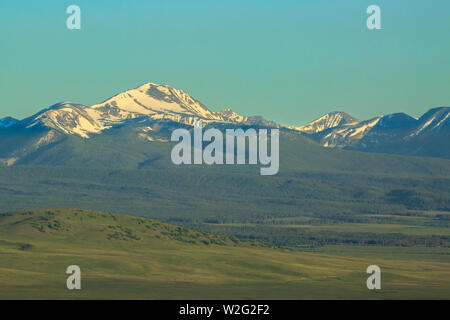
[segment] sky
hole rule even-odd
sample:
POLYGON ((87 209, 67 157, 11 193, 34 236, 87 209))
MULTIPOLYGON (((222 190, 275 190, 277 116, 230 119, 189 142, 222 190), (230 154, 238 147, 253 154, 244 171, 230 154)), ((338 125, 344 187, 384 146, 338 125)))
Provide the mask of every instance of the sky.
POLYGON ((98 103, 124 90, 149 82, 169 85, 185 91, 214 111, 230 108, 242 115, 259 115, 285 125, 301 125, 334 110, 344 111, 362 120, 382 114, 402 112, 418 117, 430 108, 450 105, 450 1, 446 0, 339 0, 247 0, 243 1, 169 0, 56 0, 24 1, 0 0, 0 117, 11 116, 21 119, 60 101, 70 101, 87 105, 98 103), (73 3, 81 8, 81 30, 68 30, 66 8, 73 3), (366 25, 368 5, 377 4, 381 10, 381 30, 369 30, 366 25))

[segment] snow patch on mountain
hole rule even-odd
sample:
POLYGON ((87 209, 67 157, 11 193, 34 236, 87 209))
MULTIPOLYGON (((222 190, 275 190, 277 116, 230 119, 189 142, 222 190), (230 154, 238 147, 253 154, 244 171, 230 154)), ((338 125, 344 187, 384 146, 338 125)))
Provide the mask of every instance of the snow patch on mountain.
POLYGON ((305 125, 294 128, 297 130, 305 133, 312 134, 321 132, 328 129, 339 127, 343 125, 357 125, 361 121, 352 117, 344 112, 336 111, 327 114, 305 125))
POLYGON ((127 90, 91 107, 65 101, 44 109, 32 116, 20 121, 9 117, 0 119, 1 130, 32 129, 40 135, 40 139, 35 143, 37 148, 55 141, 63 134, 76 135, 87 139, 106 130, 131 123, 139 126, 134 129, 138 138, 150 141, 165 141, 162 134, 158 133, 158 126, 171 122, 182 125, 193 126, 197 120, 202 120, 205 124, 214 123, 283 128, 309 137, 326 147, 347 148, 355 148, 361 150, 372 150, 376 147, 396 143, 400 144, 421 135, 436 132, 444 128, 450 128, 450 108, 446 107, 431 109, 418 119, 403 113, 397 113, 362 121, 340 111, 331 112, 303 126, 282 126, 258 116, 242 116, 229 108, 216 112, 212 111, 185 92, 166 85, 160 85, 153 83, 146 83, 136 88, 127 90), (38 131, 44 129, 44 134, 38 131))
POLYGON ((61 102, 41 111, 30 118, 23 120, 27 128, 32 128, 38 126, 44 126, 68 134, 75 134, 87 139, 93 134, 98 134, 105 130, 129 121, 138 121, 142 119, 154 121, 163 121, 168 120, 187 125, 193 125, 197 120, 201 120, 205 123, 217 122, 228 123, 243 123, 276 126, 274 123, 267 121, 260 117, 252 117, 242 116, 229 109, 217 112, 212 111, 185 92, 168 86, 151 83, 147 83, 134 89, 129 89, 110 98, 101 103, 89 107, 69 102, 61 102))
POLYGON ((101 114, 95 110, 89 108, 85 106, 68 102, 64 102, 55 105, 49 108, 45 111, 30 119, 27 125, 28 129, 37 125, 42 125, 69 134, 76 134, 82 136, 80 137, 88 138, 90 133, 98 133, 105 129, 110 128, 110 126, 105 125, 101 120, 101 114))
POLYGON ((91 108, 98 111, 105 120, 109 120, 116 121, 133 118, 140 116, 153 116, 157 119, 163 114, 195 116, 200 118, 211 119, 219 119, 216 115, 199 102, 191 97, 183 91, 172 88, 168 86, 153 84, 155 83, 147 83, 137 88, 128 90, 109 99, 100 104, 94 105, 91 108))
POLYGON ((410 135, 418 135, 424 131, 440 130, 440 128, 446 124, 450 124, 450 107, 442 107, 438 108, 431 109, 421 117, 417 120, 421 123, 418 129, 410 135))
POLYGON ((351 123, 345 124, 340 127, 331 128, 330 130, 324 131, 327 134, 321 135, 319 132, 320 141, 324 147, 330 147, 343 148, 354 144, 368 134, 373 127, 377 124, 381 117, 377 117, 367 121, 362 121, 358 123, 351 123))

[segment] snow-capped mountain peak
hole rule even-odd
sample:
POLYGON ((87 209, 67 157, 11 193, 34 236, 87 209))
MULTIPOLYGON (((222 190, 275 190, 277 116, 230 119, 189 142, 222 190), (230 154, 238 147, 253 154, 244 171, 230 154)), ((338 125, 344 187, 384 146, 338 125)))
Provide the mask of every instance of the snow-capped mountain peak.
POLYGON ((143 116, 168 115, 172 115, 176 118, 181 115, 188 116, 192 116, 207 119, 216 119, 215 115, 201 103, 193 98, 185 92, 165 85, 160 85, 152 83, 147 83, 134 89, 130 89, 114 96, 100 104, 94 105, 91 108, 99 111, 103 116, 103 118, 115 121, 143 116))
POLYGON ((66 101, 58 103, 40 111, 31 117, 19 121, 9 117, 0 119, 0 128, 5 137, 10 133, 35 135, 35 140, 23 152, 35 149, 53 142, 66 135, 74 135, 87 138, 113 128, 129 127, 137 137, 149 141, 167 141, 166 129, 182 125, 193 125, 198 119, 206 123, 214 123, 279 128, 307 136, 326 147, 344 148, 378 152, 399 152, 417 154, 425 153, 435 155, 444 153, 450 139, 450 107, 444 107, 431 109, 418 119, 412 117, 404 113, 397 113, 376 117, 365 121, 361 121, 342 111, 331 112, 305 125, 299 127, 283 126, 258 116, 242 116, 229 108, 216 112, 210 110, 204 105, 184 91, 169 86, 152 83, 146 83, 133 89, 129 89, 93 106, 87 106, 66 101))
POLYGON ((239 115, 230 108, 227 108, 223 110, 216 113, 215 114, 224 121, 239 122, 246 122, 248 119, 248 117, 239 115))
POLYGON ((450 107, 440 107, 431 109, 418 119, 418 121, 420 124, 418 128, 411 135, 417 135, 425 131, 440 130, 444 126, 450 126, 450 107))
POLYGON ((309 134, 318 133, 328 129, 339 127, 345 125, 351 125, 360 123, 361 121, 355 118, 344 112, 340 111, 334 111, 323 116, 305 125, 295 128, 298 130, 309 134))
POLYGON ((73 103, 65 101, 65 102, 58 103, 38 113, 32 117, 22 120, 28 129, 29 128, 39 125, 45 126, 67 134, 77 134, 84 138, 88 138, 90 133, 98 133, 105 129, 110 128, 101 121, 101 115, 97 110, 89 108, 83 105, 73 103))
MULTIPOLYGON (((22 125, 27 128, 43 126, 65 134, 75 134, 87 139, 92 134, 102 133, 102 131, 124 123, 125 121, 142 120, 156 121, 167 120, 183 124, 192 125, 198 120, 206 122, 219 122, 240 123, 249 121, 249 117, 239 115, 230 109, 217 112, 212 111, 184 91, 176 89, 166 85, 160 85, 153 83, 147 83, 133 89, 129 89, 90 107, 66 101, 58 103, 40 111, 31 117, 21 121, 22 125)), ((6 121, 0 122, 0 126, 6 126, 6 121)))

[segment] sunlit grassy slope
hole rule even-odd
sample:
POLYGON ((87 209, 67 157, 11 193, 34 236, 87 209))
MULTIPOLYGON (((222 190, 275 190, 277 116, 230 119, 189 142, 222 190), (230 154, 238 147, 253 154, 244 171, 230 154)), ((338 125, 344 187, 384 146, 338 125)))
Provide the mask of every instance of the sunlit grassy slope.
POLYGON ((59 210, 34 210, 0 215, 0 299, 86 298, 159 299, 289 299, 394 298, 448 298, 450 294, 450 250, 442 248, 432 248, 432 252, 415 247, 412 253, 410 248, 381 248, 360 250, 356 255, 351 256, 345 246, 335 246, 328 252, 324 247, 322 252, 303 252, 271 247, 257 242, 240 241, 233 238, 167 224, 143 218, 72 209, 59 210), (378 264, 382 270, 382 290, 375 292, 366 289, 366 267, 372 264, 378 264), (69 291, 66 287, 66 268, 70 265, 79 265, 82 271, 82 291, 69 291), (424 259, 428 254, 438 255, 440 259, 424 259))

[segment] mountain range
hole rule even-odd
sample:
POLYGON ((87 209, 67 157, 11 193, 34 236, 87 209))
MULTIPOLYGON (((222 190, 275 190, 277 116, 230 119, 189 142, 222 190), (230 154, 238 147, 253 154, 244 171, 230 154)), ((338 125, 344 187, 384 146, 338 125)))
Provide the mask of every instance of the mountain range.
POLYGON ((352 117, 344 112, 332 112, 306 125, 297 128, 319 143, 326 147, 330 147, 364 151, 382 153, 399 154, 450 158, 450 107, 438 107, 430 110, 417 119, 404 113, 397 113, 385 115, 362 121, 352 117))
MULTIPOLYGON (((390 114, 363 121, 357 119, 344 112, 332 112, 310 123, 299 127, 287 126, 270 121, 258 116, 247 116, 239 115, 229 108, 218 112, 209 110, 206 106, 183 91, 164 85, 147 83, 134 89, 124 91, 96 105, 88 106, 70 102, 61 102, 51 106, 27 118, 20 120, 9 117, 0 119, 0 159, 4 165, 29 164, 55 164, 55 158, 60 157, 56 164, 65 164, 63 150, 67 153, 73 152, 74 140, 85 147, 92 139, 97 140, 94 152, 98 150, 99 141, 108 141, 107 149, 112 152, 124 152, 118 148, 111 151, 114 146, 110 139, 121 140, 126 145, 146 143, 155 141, 168 143, 172 129, 179 127, 191 128, 196 120, 202 120, 205 124, 220 127, 262 127, 279 128, 284 136, 302 139, 306 138, 325 147, 384 153, 450 158, 450 107, 444 107, 432 109, 417 119, 403 113, 390 114), (102 136, 110 138, 101 140, 102 136), (59 156, 55 155, 56 151, 60 152, 59 156)), ((89 152, 84 152, 83 164, 90 164, 89 152)))

